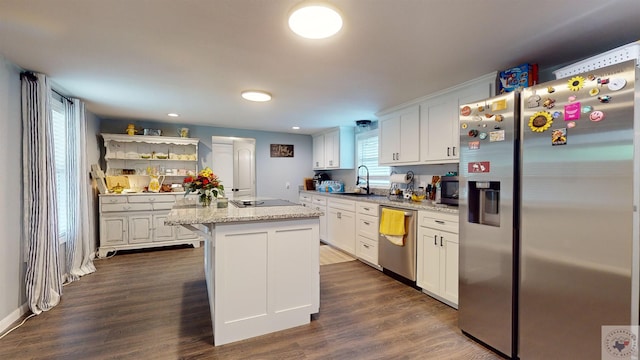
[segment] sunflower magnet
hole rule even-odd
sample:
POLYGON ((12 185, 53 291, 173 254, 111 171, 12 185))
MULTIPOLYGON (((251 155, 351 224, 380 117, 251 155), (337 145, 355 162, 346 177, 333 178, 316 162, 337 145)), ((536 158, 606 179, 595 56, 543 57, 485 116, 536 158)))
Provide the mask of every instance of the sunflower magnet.
POLYGON ((539 111, 532 115, 529 120, 528 125, 532 131, 537 132, 542 132, 548 129, 552 125, 553 121, 552 115, 548 112, 544 111, 539 111))
POLYGON ((569 90, 574 91, 579 91, 584 85, 584 81, 585 79, 581 76, 575 76, 568 80, 568 86, 569 90))

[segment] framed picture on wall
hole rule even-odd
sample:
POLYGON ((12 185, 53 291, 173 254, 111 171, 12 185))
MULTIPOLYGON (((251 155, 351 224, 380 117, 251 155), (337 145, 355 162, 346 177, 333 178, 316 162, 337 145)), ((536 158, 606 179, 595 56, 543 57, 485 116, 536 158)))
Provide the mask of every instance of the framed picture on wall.
POLYGON ((276 144, 271 144, 270 147, 270 153, 271 157, 294 157, 294 145, 276 144))

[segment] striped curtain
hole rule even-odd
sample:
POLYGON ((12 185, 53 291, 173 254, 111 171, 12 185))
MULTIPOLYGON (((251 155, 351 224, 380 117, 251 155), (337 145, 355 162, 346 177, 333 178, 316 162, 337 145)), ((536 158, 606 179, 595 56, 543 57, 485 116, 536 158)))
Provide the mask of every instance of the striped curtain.
POLYGON ((59 303, 62 292, 62 282, 59 269, 58 250, 58 231, 55 170, 53 157, 54 151, 50 101, 49 99, 50 87, 48 80, 44 74, 25 73, 21 75, 22 91, 23 168, 23 193, 24 219, 23 223, 27 258, 26 279, 26 294, 29 307, 35 315, 52 308, 59 303))
POLYGON ((86 142, 87 136, 85 118, 85 105, 78 99, 72 99, 73 103, 65 100, 67 125, 67 180, 68 207, 67 218, 66 257, 66 268, 65 283, 78 280, 82 276, 96 271, 93 263, 90 242, 95 236, 94 212, 90 201, 93 197, 93 191, 86 156, 86 142))

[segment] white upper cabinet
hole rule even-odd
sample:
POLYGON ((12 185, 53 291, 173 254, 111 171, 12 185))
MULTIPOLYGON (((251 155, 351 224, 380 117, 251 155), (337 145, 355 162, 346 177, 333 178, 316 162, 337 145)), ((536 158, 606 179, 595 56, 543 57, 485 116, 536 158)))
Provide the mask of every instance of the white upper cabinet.
POLYGON ((355 127, 338 127, 319 134, 313 135, 313 160, 312 169, 317 170, 346 169, 353 169, 355 162, 355 127))
POLYGON ((313 169, 323 169, 325 166, 324 134, 321 134, 313 136, 313 169))
POLYGON ((420 147, 420 160, 424 162, 436 162, 440 163, 457 162, 459 159, 459 138, 457 128, 458 100, 454 93, 453 95, 444 95, 428 100, 420 105, 421 140, 420 147))
POLYGON ((379 126, 380 131, 379 140, 379 163, 383 165, 398 165, 419 162, 420 126, 420 109, 418 104, 389 114, 380 119, 379 126))

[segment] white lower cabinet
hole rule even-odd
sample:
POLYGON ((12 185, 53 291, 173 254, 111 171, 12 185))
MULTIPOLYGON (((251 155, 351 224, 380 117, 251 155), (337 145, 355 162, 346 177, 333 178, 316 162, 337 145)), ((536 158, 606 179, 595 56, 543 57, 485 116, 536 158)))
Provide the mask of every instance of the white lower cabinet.
POLYGON ((379 269, 381 269, 378 264, 378 238, 379 222, 378 205, 366 202, 356 202, 356 257, 365 262, 379 269))
POLYGON ((458 299, 458 257, 459 251, 458 228, 458 215, 452 214, 424 211, 419 211, 417 250, 417 284, 427 294, 457 309, 458 299))
POLYGON ((200 238, 194 233, 184 228, 164 225, 165 220, 176 199, 176 195, 168 193, 164 194, 105 195, 100 195, 100 241, 98 251, 98 257, 105 257, 108 252, 119 250, 128 250, 172 245, 183 244, 192 244, 195 248, 200 246, 200 238))
POLYGON ((319 230, 320 240, 327 241, 327 199, 325 196, 313 195, 312 198, 312 208, 322 212, 325 214, 319 217, 319 230))
POLYGON ((356 226, 355 207, 355 201, 339 199, 329 198, 327 202, 327 243, 332 245, 352 255, 356 255, 356 235, 355 230, 356 226))

